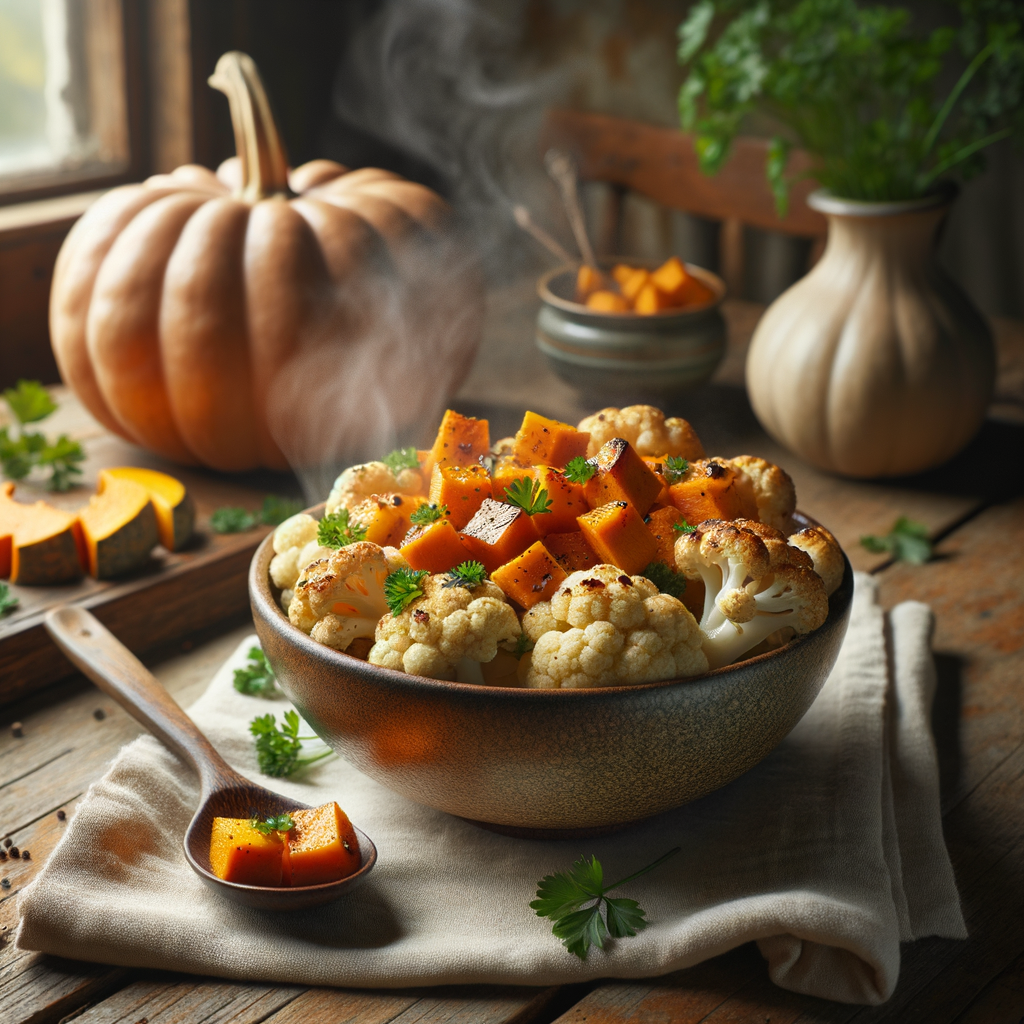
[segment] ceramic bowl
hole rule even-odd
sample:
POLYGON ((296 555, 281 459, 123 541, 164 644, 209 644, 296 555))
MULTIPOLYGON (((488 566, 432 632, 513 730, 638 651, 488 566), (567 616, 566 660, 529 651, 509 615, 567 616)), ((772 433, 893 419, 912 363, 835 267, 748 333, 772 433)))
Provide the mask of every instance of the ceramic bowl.
POLYGON ((597 834, 687 803, 728 783, 761 761, 786 735, 810 707, 835 662, 847 626, 853 590, 852 570, 847 562, 843 584, 830 599, 830 612, 821 628, 779 649, 695 678, 628 687, 581 690, 527 690, 438 681, 372 665, 318 643, 291 624, 279 606, 267 572, 273 552, 269 535, 252 560, 249 582, 252 610, 262 647, 286 694, 315 731, 347 761, 375 780, 417 802, 513 834, 556 837, 597 834))
MULTIPOLYGON (((707 381, 722 360, 726 347, 726 325, 719 308, 726 291, 724 282, 712 272, 688 263, 685 268, 709 287, 716 297, 708 304, 699 308, 667 310, 649 315, 595 312, 575 300, 576 268, 562 267, 543 276, 537 285, 541 304, 536 327, 536 343, 560 378, 581 392, 608 395, 665 396, 707 381)), ((643 261, 629 260, 631 265, 644 266, 643 261)), ((611 263, 602 263, 602 269, 610 269, 611 263)))

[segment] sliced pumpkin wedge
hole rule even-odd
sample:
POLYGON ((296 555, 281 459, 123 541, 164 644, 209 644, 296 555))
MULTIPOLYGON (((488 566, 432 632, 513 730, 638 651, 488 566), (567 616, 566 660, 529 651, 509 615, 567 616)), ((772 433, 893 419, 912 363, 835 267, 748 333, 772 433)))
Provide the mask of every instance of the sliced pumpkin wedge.
POLYGON ((135 467, 115 467, 102 471, 107 475, 139 484, 146 490, 155 510, 161 545, 170 552, 180 550, 192 536, 195 519, 195 506, 183 483, 170 475, 150 469, 135 467))
POLYGON ((42 501, 27 505, 13 500, 14 483, 0 484, 0 578, 6 578, 16 584, 33 586, 74 582, 82 573, 83 539, 77 515, 64 512, 42 501))
POLYGON ((88 570, 96 579, 107 579, 141 567, 149 560, 152 548, 160 541, 156 514, 148 490, 139 483, 101 471, 96 495, 91 497, 87 506, 78 512, 85 541, 88 570))

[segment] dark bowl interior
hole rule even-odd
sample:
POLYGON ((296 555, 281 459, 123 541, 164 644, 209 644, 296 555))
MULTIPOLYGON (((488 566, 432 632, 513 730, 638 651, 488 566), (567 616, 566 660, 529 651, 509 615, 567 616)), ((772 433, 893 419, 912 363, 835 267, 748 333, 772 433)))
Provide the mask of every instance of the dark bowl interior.
POLYGON ((614 828, 689 802, 729 782, 764 759, 809 709, 835 662, 848 624, 854 580, 848 561, 842 585, 831 597, 828 620, 817 630, 777 650, 693 678, 628 687, 581 690, 525 690, 440 681, 378 667, 318 643, 287 621, 268 577, 273 537, 267 536, 252 560, 249 584, 253 614, 262 647, 283 688, 307 722, 340 755, 370 777, 417 802, 502 830, 525 830, 527 834, 554 835, 614 828))

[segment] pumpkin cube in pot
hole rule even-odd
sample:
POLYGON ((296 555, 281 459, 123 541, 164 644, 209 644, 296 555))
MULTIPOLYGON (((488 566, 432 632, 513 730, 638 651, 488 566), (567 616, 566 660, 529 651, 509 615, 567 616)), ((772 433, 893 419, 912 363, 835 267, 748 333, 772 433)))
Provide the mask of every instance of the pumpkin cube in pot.
POLYGON ((526 609, 543 600, 549 600, 568 575, 548 552, 541 541, 537 541, 522 554, 506 563, 491 573, 491 578, 504 592, 508 597, 526 609))
POLYGON ((714 293, 703 281, 687 271, 683 263, 677 257, 673 257, 651 274, 651 281, 659 291, 667 297, 670 306, 676 307, 699 306, 713 301, 714 293))
POLYGON ((462 531, 462 541, 471 558, 481 562, 490 574, 498 568, 523 552, 539 538, 531 516, 520 507, 486 498, 477 513, 462 531))
POLYGON ((427 503, 422 497, 391 493, 373 495, 356 504, 350 511, 350 519, 354 523, 366 528, 364 540, 383 546, 398 546, 402 544, 411 527, 410 517, 417 508, 427 503))
POLYGON ((432 473, 429 492, 429 503, 439 506, 443 505, 449 508, 449 519, 456 530, 462 529, 472 518, 484 500, 492 496, 492 481, 486 469, 479 464, 468 466, 436 465, 432 473))
POLYGON ((467 559, 467 553, 459 534, 447 519, 441 519, 421 527, 415 527, 407 534, 399 551, 407 560, 411 568, 419 570, 425 569, 434 574, 446 572, 467 559))
POLYGON ((605 290, 601 290, 592 293, 586 300, 586 307, 596 312, 624 313, 629 311, 629 302, 619 293, 605 290))
POLYGON ((160 541, 155 512, 147 490, 136 482, 111 475, 101 471, 97 494, 91 497, 88 505, 79 512, 90 574, 99 579, 111 578, 140 567, 148 561, 152 550, 160 541))
POLYGON ((549 554, 563 569, 568 575, 576 571, 588 569, 601 563, 602 559, 596 553, 579 529, 571 532, 548 534, 543 541, 549 554))
POLYGON ((663 482, 641 458, 627 441, 621 438, 613 438, 604 444, 590 462, 597 470, 584 486, 584 493, 591 508, 594 509, 609 502, 624 501, 632 505, 640 517, 645 516, 663 489, 663 482))
POLYGON ((648 283, 639 292, 634 303, 634 311, 642 315, 648 315, 660 312, 667 309, 673 308, 670 299, 653 284, 648 283))
POLYGON ((490 451, 489 424, 487 420, 463 416, 449 409, 445 413, 426 464, 421 468, 428 478, 435 465, 455 465, 460 466, 479 465, 479 458, 488 456, 490 451))
POLYGON ((582 263, 577 273, 576 290, 577 301, 584 302, 590 294, 605 287, 606 283, 603 274, 597 269, 582 263))
POLYGON ((685 478, 669 487, 670 500, 691 526, 711 519, 731 520, 737 518, 757 519, 757 507, 744 499, 737 484, 737 473, 733 467, 713 459, 704 459, 690 462, 685 478))
POLYGON ((122 479, 131 480, 145 488, 154 506, 161 545, 169 551, 179 551, 190 538, 194 530, 195 506, 183 483, 174 477, 154 470, 136 467, 116 467, 105 469, 103 473, 122 479))
POLYGON ((286 845, 278 832, 264 834, 252 826, 250 820, 215 817, 212 824, 210 855, 211 870, 217 877, 229 882, 248 885, 271 886, 281 886, 283 881, 283 861, 286 845))
POLYGON ((77 516, 57 509, 41 501, 31 504, 24 504, 13 499, 14 483, 0 484, 0 578, 10 579, 12 583, 31 586, 70 583, 80 578, 85 561, 83 537, 77 516))
POLYGON ((283 868, 284 884, 294 886, 316 885, 344 878, 358 870, 362 862, 357 836, 346 814, 335 801, 309 810, 291 811, 294 827, 287 833, 283 868))
POLYGON ((631 271, 629 275, 620 285, 622 295, 632 307, 638 296, 644 287, 649 284, 651 276, 647 269, 638 268, 631 271))
POLYGON ((629 575, 637 575, 654 560, 658 550, 657 542, 634 507, 625 501, 613 501, 605 504, 579 517, 578 523, 586 539, 604 563, 615 565, 629 575))
POLYGON ((569 480, 561 470, 544 466, 537 469, 535 478, 541 489, 545 491, 550 502, 548 512, 534 517, 534 524, 539 535, 543 537, 551 533, 562 533, 575 531, 577 527, 576 518, 589 509, 584 495, 583 486, 569 480))
POLYGON ((522 465, 540 465, 562 468, 572 459, 578 456, 585 456, 590 438, 589 433, 580 431, 568 424, 527 411, 520 428, 515 437, 512 456, 522 465))
POLYGON ((616 264, 612 269, 611 276, 620 287, 625 283, 634 272, 635 269, 626 264, 616 264))

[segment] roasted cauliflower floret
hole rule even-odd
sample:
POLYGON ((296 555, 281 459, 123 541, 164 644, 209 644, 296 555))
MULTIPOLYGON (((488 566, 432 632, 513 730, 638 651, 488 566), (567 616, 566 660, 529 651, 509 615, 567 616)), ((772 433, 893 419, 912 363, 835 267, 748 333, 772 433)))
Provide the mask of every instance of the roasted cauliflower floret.
POLYGON ((789 545, 804 551, 812 560, 814 570, 823 580, 827 595, 831 596, 839 586, 842 581, 845 569, 845 564, 841 548, 832 533, 822 526, 814 526, 798 531, 787 538, 789 545))
POLYGON ((701 646, 703 638, 692 615, 677 598, 659 592, 653 583, 641 576, 628 576, 615 566, 604 564, 571 574, 550 602, 539 602, 524 616, 523 630, 536 646, 520 660, 520 679, 530 688, 584 688, 638 684, 700 674, 708 668, 701 646))
POLYGON ((395 617, 389 612, 380 619, 368 660, 372 664, 438 679, 455 680, 460 660, 490 662, 495 656, 501 641, 514 641, 521 631, 516 614, 499 587, 490 581, 484 581, 470 589, 460 586, 444 586, 451 581, 448 573, 425 577, 419 585, 424 592, 395 617))
POLYGON ((703 648, 712 668, 728 665, 779 630, 790 627, 800 635, 822 626, 829 612, 824 583, 812 569, 809 555, 788 545, 783 534, 764 524, 742 519, 732 521, 709 520, 677 539, 674 550, 677 567, 689 579, 702 579, 705 585, 705 604, 699 628, 705 637, 703 648))
POLYGON ((379 620, 389 609, 383 593, 383 582, 391 571, 406 563, 396 549, 388 549, 363 541, 330 551, 329 555, 308 565, 295 586, 295 592, 288 610, 289 620, 317 641, 339 650, 345 650, 357 638, 373 638, 379 620))
POLYGON ((790 527, 791 518, 796 506, 795 488, 789 474, 776 465, 756 456, 742 455, 727 461, 738 473, 736 485, 740 493, 755 506, 760 521, 785 533, 790 527))
POLYGON ((635 405, 620 409, 610 407, 584 419, 578 424, 578 430, 591 433, 587 455, 592 458, 606 442, 618 437, 627 440, 640 456, 674 455, 692 459, 704 458, 705 453, 697 434, 686 420, 674 417, 666 419, 662 411, 650 405, 635 405))
POLYGON ((281 601, 283 609, 287 611, 293 596, 294 587, 303 569, 313 561, 330 556, 331 550, 318 544, 317 537, 318 521, 304 512, 287 519, 276 528, 272 542, 275 553, 269 567, 270 576, 274 584, 282 590, 281 601))
POLYGON ((331 514, 342 508, 352 509, 360 502, 376 494, 394 493, 412 495, 423 495, 426 490, 422 474, 416 469, 402 469, 396 474, 384 462, 374 461, 350 467, 342 472, 336 479, 326 502, 326 513, 331 514))

